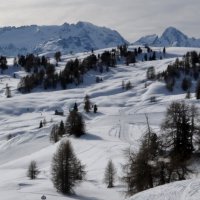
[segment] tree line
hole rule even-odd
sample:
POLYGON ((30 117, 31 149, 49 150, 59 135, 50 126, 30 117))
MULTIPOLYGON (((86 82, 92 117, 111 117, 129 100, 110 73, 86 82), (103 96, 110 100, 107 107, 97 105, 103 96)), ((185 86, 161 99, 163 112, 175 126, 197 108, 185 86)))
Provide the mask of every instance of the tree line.
MULTIPOLYGON (((19 56, 18 61, 18 65, 24 68, 26 72, 30 73, 28 76, 22 77, 18 85, 18 90, 23 93, 27 93, 32 91, 35 88, 42 85, 45 90, 51 88, 56 89, 59 84, 62 89, 66 89, 68 84, 72 84, 78 85, 84 82, 84 74, 90 70, 94 70, 98 71, 102 73, 105 71, 109 71, 109 67, 115 67, 116 63, 116 57, 114 51, 106 51, 97 56, 93 53, 82 60, 77 59, 68 61, 65 66, 64 70, 59 71, 61 72, 56 72, 56 67, 59 63, 54 64, 50 63, 49 59, 44 56, 41 57, 30 54, 26 56, 19 56)), ((56 62, 59 62, 61 59, 61 54, 56 52, 55 57, 56 62)))
POLYGON ((153 77, 154 80, 164 80, 167 89, 172 92, 174 90, 174 86, 179 83, 180 89, 181 87, 184 92, 186 92, 186 98, 190 98, 190 95, 191 89, 194 83, 196 84, 195 89, 195 94, 197 99, 200 99, 200 83, 199 79, 200 69, 200 53, 195 52, 197 51, 191 51, 193 52, 188 52, 184 55, 182 60, 178 60, 180 59, 178 57, 175 62, 169 65, 168 66, 166 70, 160 73, 156 74, 154 69, 153 73, 149 73, 150 71, 151 70, 147 71, 147 79, 152 79, 148 77, 153 77))

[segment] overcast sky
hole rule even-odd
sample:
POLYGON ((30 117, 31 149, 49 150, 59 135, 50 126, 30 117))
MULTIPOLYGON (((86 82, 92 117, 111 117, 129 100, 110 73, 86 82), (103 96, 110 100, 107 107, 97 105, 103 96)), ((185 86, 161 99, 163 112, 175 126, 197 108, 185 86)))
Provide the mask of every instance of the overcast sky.
POLYGON ((80 21, 87 21, 101 26, 105 26, 116 30, 128 40, 132 42, 144 35, 156 33, 160 35, 166 27, 173 26, 179 29, 189 36, 200 38, 200 24, 199 20, 200 16, 200 0, 6 0, 0 2, 0 26, 16 26, 36 24, 42 25, 63 24, 64 22, 73 23, 80 21))

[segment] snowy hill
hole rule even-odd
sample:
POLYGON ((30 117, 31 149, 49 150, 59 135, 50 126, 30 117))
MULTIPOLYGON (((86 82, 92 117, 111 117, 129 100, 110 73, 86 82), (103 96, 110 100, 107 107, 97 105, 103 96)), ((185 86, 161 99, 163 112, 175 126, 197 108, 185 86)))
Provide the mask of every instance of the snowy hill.
POLYGON ((142 192, 135 195, 131 198, 129 200, 173 200, 197 200, 199 199, 200 191, 200 181, 199 179, 195 179, 193 180, 181 181, 161 186, 142 192))
POLYGON ((79 22, 76 24, 68 24, 66 23, 60 26, 39 26, 35 25, 18 27, 8 27, 0 28, 0 54, 12 56, 19 54, 34 53, 49 53, 57 51, 61 51, 63 53, 67 53, 74 52, 72 53, 87 51, 91 51, 91 49, 99 49, 116 46, 127 42, 118 32, 104 27, 99 27, 87 22, 79 22))
MULTIPOLYGON (((127 66, 122 61, 108 72, 101 73, 95 70, 87 73, 83 84, 78 86, 70 85, 67 90, 49 90, 45 91, 41 90, 27 94, 22 94, 18 92, 17 87, 20 77, 25 76, 25 71, 18 67, 13 67, 13 58, 8 59, 9 68, 0 75, 0 160, 0 195, 2 200, 24 199, 29 200, 41 199, 41 195, 45 194, 48 200, 121 200, 126 199, 124 195, 125 187, 118 178, 113 189, 108 189, 103 180, 105 167, 109 159, 111 158, 117 170, 119 178, 122 174, 122 169, 121 167, 124 162, 124 149, 131 147, 134 149, 138 148, 139 140, 146 129, 146 123, 145 114, 149 115, 149 121, 154 130, 158 130, 166 111, 166 107, 174 100, 181 100, 185 99, 185 94, 180 87, 176 86, 173 92, 169 92, 166 88, 164 83, 160 81, 147 81, 146 76, 146 72, 149 67, 154 66, 157 73, 161 72, 178 57, 180 57, 188 51, 195 50, 200 52, 200 49, 186 48, 167 48, 167 54, 172 56, 167 56, 161 60, 141 62, 127 66), (79 139, 71 137, 67 138, 72 142, 77 157, 86 165, 87 176, 85 181, 74 189, 76 194, 69 196, 65 196, 57 192, 51 181, 51 161, 59 142, 55 144, 50 143, 49 139, 49 135, 53 125, 60 122, 61 120, 65 121, 75 101, 78 105, 79 112, 83 114, 86 125, 86 134, 79 139), (30 180, 26 175, 27 169, 31 160, 37 161, 40 174, 36 180, 30 180), (86 94, 90 96, 92 102, 98 105, 98 113, 85 113, 83 107, 84 107, 83 100, 86 94), (122 89, 122 81, 130 81, 134 87, 127 91, 122 89), (5 93, 5 89, 7 82, 11 90, 12 98, 6 98, 5 93), (64 116, 58 116, 54 115, 55 108, 61 108, 64 112, 64 116), (39 129, 39 122, 44 119, 48 122, 43 128, 39 129), (95 80, 96 76, 100 76, 104 81, 97 83, 95 80), (151 96, 156 96, 156 102, 149 101, 151 96), (15 79, 13 73, 17 74, 15 79), (148 84, 145 88, 146 80, 148 84)), ((198 199, 196 190, 200 187, 199 180, 194 179, 167 186, 163 186, 132 197, 131 200, 159 200, 159 194, 163 195, 163 199, 177 200, 184 199, 198 199), (182 196, 173 191, 175 187, 178 191, 182 192, 182 196), (157 196, 154 196, 154 191, 156 191, 157 196), (193 193, 195 198, 191 198, 193 193), (166 189, 168 193, 165 196, 166 189)), ((91 53, 80 53, 74 55, 68 54, 62 56, 62 61, 58 63, 56 70, 60 71, 65 65, 67 61, 76 57, 81 59, 91 53)), ((199 101, 195 99, 195 94, 191 90, 191 99, 186 101, 193 103, 200 109, 199 101)), ((93 52, 97 54, 101 53, 105 50, 100 50, 93 52)), ((160 51, 159 47, 152 50, 160 51)), ((51 58, 52 63, 55 60, 51 58)))
POLYGON ((200 39, 190 38, 184 34, 180 31, 173 27, 168 27, 163 33, 161 37, 160 37, 157 35, 156 34, 143 37, 138 40, 133 44, 138 45, 144 45, 146 44, 152 46, 157 46, 176 47, 200 47, 200 39))

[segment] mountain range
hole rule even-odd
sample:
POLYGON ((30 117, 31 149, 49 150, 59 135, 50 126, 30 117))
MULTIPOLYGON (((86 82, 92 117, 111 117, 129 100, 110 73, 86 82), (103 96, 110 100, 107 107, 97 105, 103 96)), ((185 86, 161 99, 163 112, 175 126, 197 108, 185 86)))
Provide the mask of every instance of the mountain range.
MULTIPOLYGON (((104 27, 100 27, 88 22, 79 22, 75 24, 64 23, 63 25, 57 25, 41 26, 35 25, 16 27, 6 27, 0 28, 0 55, 13 56, 20 54, 34 53, 37 54, 46 54, 55 53, 56 51, 60 51, 64 54, 82 52, 111 47, 114 47, 121 44, 128 43, 117 31, 104 27)), ((186 35, 177 29, 173 27, 168 27, 163 33, 160 37, 155 34, 142 37, 132 44, 137 45, 163 46, 170 47, 200 47, 200 39, 191 38, 186 35)))
POLYGON ((0 54, 14 56, 12 55, 31 53, 35 53, 39 54, 44 53, 49 53, 57 51, 62 51, 62 53, 67 53, 74 52, 72 53, 88 51, 92 49, 98 49, 112 47, 121 44, 128 43, 118 32, 105 27, 100 27, 87 22, 79 22, 76 24, 71 24, 65 23, 59 26, 55 25, 49 26, 41 26, 33 25, 29 26, 13 27, 8 27, 0 28, 0 54))
POLYGON ((176 47, 200 47, 200 39, 193 38, 193 37, 191 38, 186 35, 179 30, 173 27, 168 27, 163 33, 160 38, 159 36, 155 34, 142 37, 133 44, 136 45, 142 45, 157 46, 176 47))

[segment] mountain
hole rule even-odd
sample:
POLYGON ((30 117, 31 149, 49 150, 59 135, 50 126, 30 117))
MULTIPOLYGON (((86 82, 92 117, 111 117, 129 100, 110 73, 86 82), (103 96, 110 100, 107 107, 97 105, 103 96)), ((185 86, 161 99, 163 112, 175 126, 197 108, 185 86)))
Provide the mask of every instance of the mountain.
POLYGON ((159 36, 155 34, 153 35, 149 35, 141 38, 134 43, 136 45, 144 45, 146 44, 152 46, 157 46, 176 47, 200 47, 200 39, 190 38, 183 33, 177 29, 173 27, 170 27, 166 29, 160 37, 159 36))
POLYGON ((31 53, 52 53, 56 51, 60 51, 64 53, 89 51, 92 49, 99 49, 103 48, 112 47, 120 44, 127 43, 127 42, 118 32, 105 27, 99 27, 87 22, 79 22, 76 24, 71 24, 65 23, 60 26, 52 25, 54 26, 39 26, 35 25, 18 27, 8 27, 0 28, 0 54, 14 56, 12 55, 31 53))

